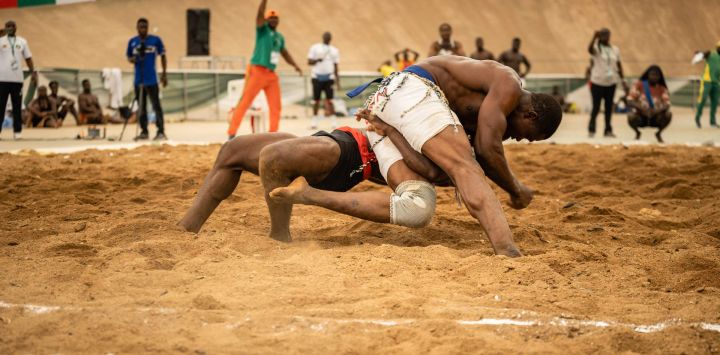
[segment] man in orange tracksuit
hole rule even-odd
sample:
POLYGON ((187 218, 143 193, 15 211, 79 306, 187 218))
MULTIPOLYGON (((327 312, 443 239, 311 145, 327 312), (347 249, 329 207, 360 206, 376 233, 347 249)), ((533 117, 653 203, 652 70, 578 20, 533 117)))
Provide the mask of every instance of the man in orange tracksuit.
POLYGON ((295 68, 298 73, 302 75, 302 72, 285 47, 284 37, 276 30, 279 23, 279 13, 274 10, 265 11, 267 0, 262 0, 258 10, 256 21, 256 38, 255 47, 249 68, 246 73, 244 90, 240 101, 234 111, 231 123, 227 133, 230 139, 234 138, 245 114, 260 90, 264 90, 268 101, 270 121, 269 131, 274 133, 278 130, 281 106, 281 97, 278 75, 274 72, 281 55, 286 62, 295 68))

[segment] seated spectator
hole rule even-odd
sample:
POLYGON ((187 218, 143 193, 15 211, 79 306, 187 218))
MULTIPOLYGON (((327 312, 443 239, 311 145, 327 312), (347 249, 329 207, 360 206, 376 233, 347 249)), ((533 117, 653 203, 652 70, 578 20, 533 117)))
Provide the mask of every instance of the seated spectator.
POLYGON ((392 65, 390 60, 386 60, 378 69, 378 71, 383 75, 381 76, 386 77, 396 71, 396 70, 392 65))
POLYGON ((102 109, 99 103, 97 96, 91 93, 91 85, 88 79, 82 81, 83 92, 78 97, 80 116, 80 120, 81 124, 102 124, 107 122, 109 118, 103 115, 102 109))
POLYGON ((394 57, 397 64, 397 71, 401 71, 410 66, 414 64, 417 60, 419 56, 419 53, 415 51, 408 48, 406 48, 396 53, 395 53, 394 57), (411 59, 409 58, 412 53, 413 58, 411 59))
POLYGON ((28 127, 44 127, 55 128, 59 127, 59 121, 57 118, 57 111, 55 101, 49 97, 47 87, 41 86, 37 89, 38 95, 34 100, 32 100, 25 111, 24 121, 28 127))
POLYGON ((640 138, 641 134, 638 128, 647 127, 654 127, 659 129, 655 135, 659 143, 664 143, 660 133, 669 125, 672 117, 670 110, 670 102, 669 93, 661 68, 656 65, 651 65, 643 74, 633 87, 628 97, 628 106, 632 108, 632 112, 628 116, 628 122, 631 127, 636 133, 636 139, 640 138))
POLYGON ((48 84, 51 92, 49 96, 54 100, 57 108, 57 117, 61 126, 68 113, 72 114, 75 120, 76 124, 80 125, 79 121, 79 117, 75 107, 75 102, 71 99, 64 96, 58 96, 59 84, 57 81, 52 81, 48 84))

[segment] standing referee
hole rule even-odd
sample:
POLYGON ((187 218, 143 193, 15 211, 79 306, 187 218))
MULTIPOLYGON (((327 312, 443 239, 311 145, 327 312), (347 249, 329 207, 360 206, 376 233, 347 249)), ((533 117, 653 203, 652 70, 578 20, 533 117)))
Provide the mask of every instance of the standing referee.
MULTIPOLYGON (((32 76, 31 79, 31 85, 37 85, 37 73, 34 69, 31 52, 25 39, 16 35, 16 23, 13 21, 8 21, 5 25, 5 36, 0 37, 0 108, 4 113, 9 95, 12 105, 14 139, 20 139, 22 128, 22 117, 21 113, 22 105, 22 91, 24 78, 21 61, 24 59, 32 76)), ((0 132, 2 128, 0 124, 0 132)))

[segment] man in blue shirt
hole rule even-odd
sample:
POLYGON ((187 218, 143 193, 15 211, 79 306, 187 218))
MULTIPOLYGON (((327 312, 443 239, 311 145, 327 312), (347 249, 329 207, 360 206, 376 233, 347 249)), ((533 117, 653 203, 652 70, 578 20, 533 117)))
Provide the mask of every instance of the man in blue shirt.
POLYGON ((158 79, 156 69, 156 60, 157 56, 161 56, 162 70, 160 81, 165 88, 167 85, 167 79, 166 72, 167 62, 165 54, 165 49, 162 41, 158 36, 148 35, 148 20, 144 18, 140 18, 137 22, 137 26, 138 36, 131 38, 128 44, 126 55, 129 61, 135 65, 135 77, 134 82, 136 99, 137 98, 139 102, 138 116, 142 131, 134 140, 144 140, 149 138, 147 112, 147 98, 149 94, 156 117, 157 133, 154 140, 165 140, 163 112, 160 104, 158 83, 158 79))

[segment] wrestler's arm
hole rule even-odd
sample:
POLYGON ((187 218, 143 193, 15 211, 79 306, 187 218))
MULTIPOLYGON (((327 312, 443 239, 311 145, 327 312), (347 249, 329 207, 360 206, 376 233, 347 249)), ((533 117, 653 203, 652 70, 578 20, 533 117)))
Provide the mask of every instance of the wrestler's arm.
POLYGON ((475 137, 473 144, 478 160, 489 178, 513 197, 520 196, 521 185, 514 176, 511 171, 504 155, 504 149, 502 143, 504 133, 507 127, 505 110, 502 108, 512 105, 512 101, 517 101, 517 98, 507 97, 512 95, 506 95, 506 97, 502 97, 498 94, 493 95, 493 91, 490 91, 483 104, 478 115, 478 132, 475 137))
POLYGON ((384 122, 378 116, 371 113, 367 110, 362 110, 356 114, 356 118, 361 119, 366 119, 372 126, 374 131, 378 134, 386 137, 391 140, 400 153, 405 163, 409 168, 422 176, 431 182, 440 184, 447 183, 450 177, 429 159, 412 148, 405 138, 398 130, 384 122))
POLYGON ((532 198, 532 192, 517 180, 512 173, 505 158, 502 142, 504 133, 507 127, 507 116, 516 107, 522 92, 519 82, 506 70, 498 69, 497 64, 485 61, 475 61, 465 60, 452 62, 445 65, 446 70, 462 85, 470 89, 486 91, 487 95, 482 104, 478 114, 477 134, 474 139, 473 146, 483 169, 488 177, 505 191, 509 193, 513 201, 512 206, 516 208, 525 208, 532 198))
POLYGON ((403 135, 398 130, 393 127, 388 125, 388 129, 384 132, 399 151, 408 167, 428 180, 433 183, 446 183, 450 179, 445 172, 429 159, 412 148, 403 135))

